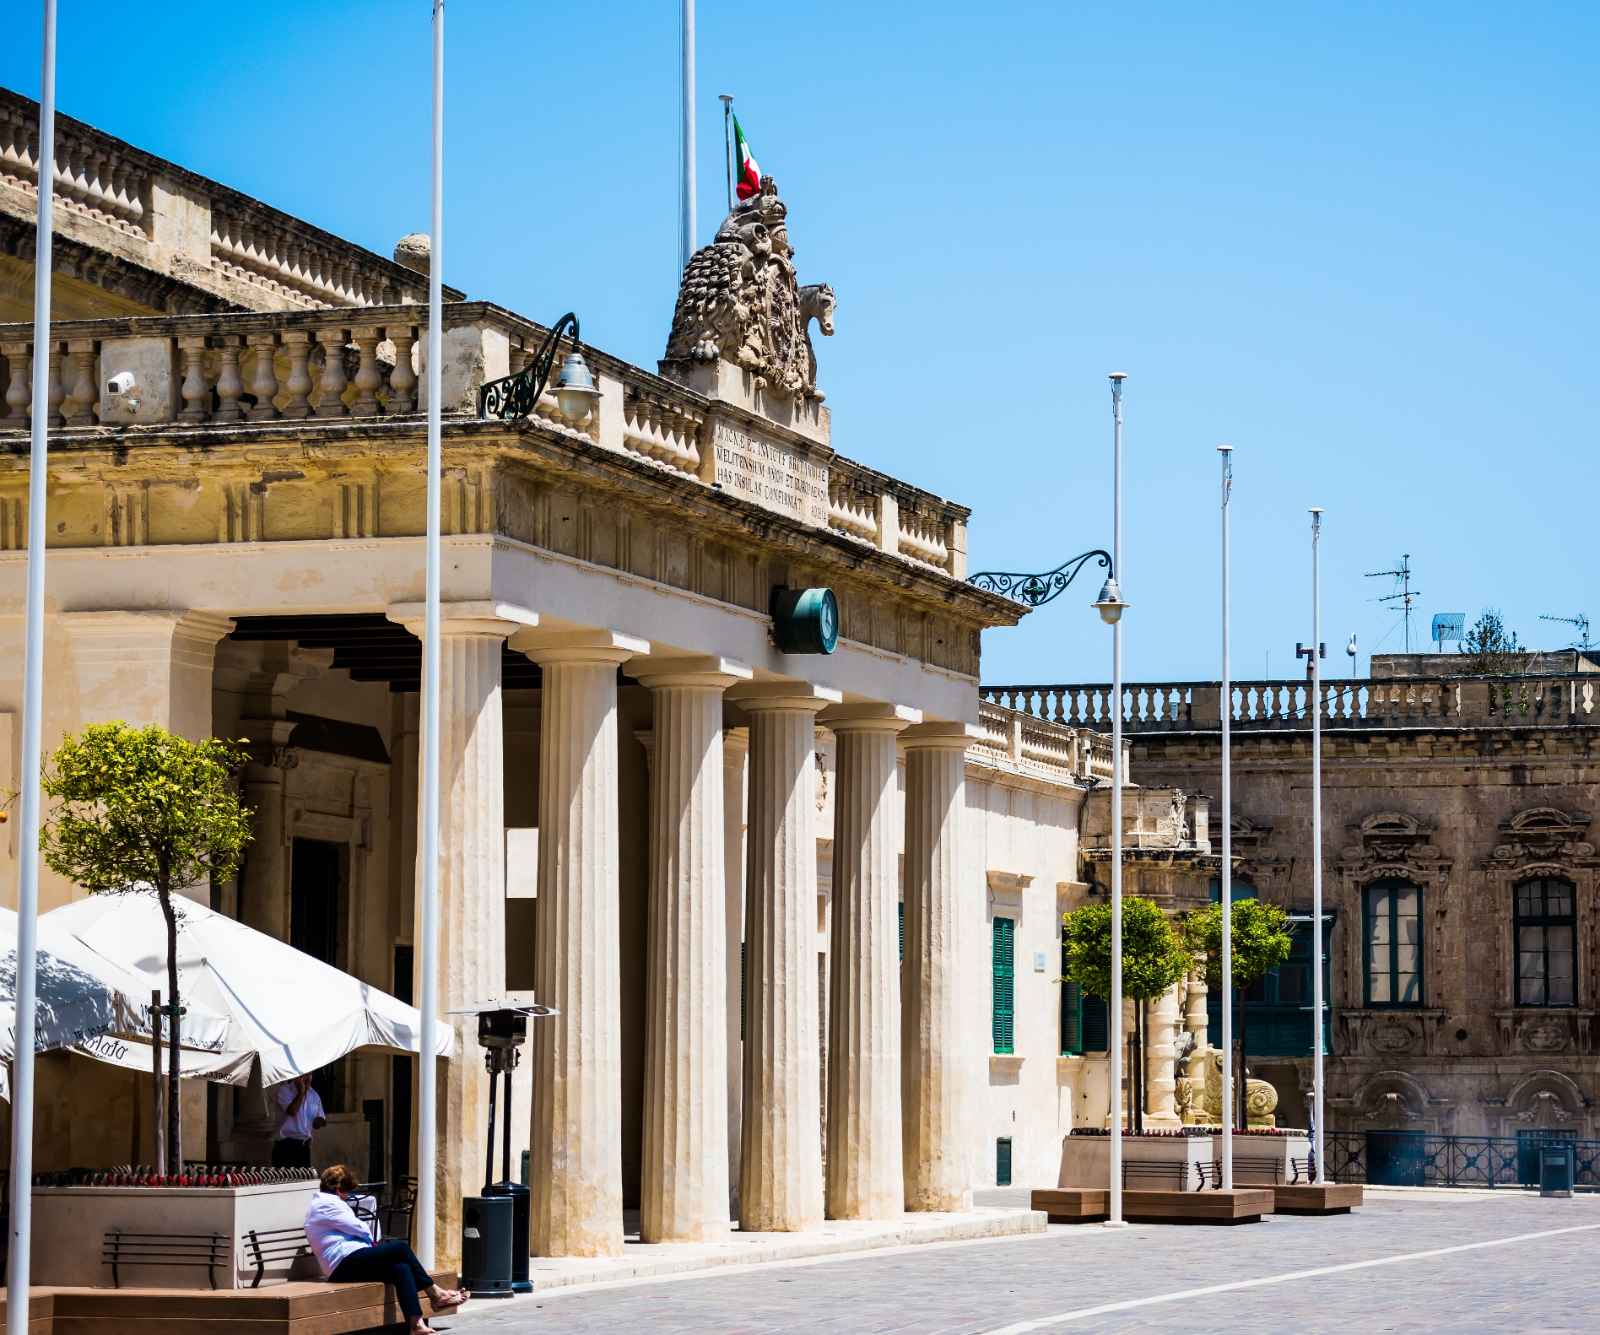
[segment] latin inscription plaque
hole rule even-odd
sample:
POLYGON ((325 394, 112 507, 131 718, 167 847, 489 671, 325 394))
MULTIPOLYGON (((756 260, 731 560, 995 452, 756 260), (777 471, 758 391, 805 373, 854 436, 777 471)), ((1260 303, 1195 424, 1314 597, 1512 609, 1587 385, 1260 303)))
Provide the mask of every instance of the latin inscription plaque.
POLYGON ((819 527, 826 527, 828 510, 827 469, 794 446, 749 433, 726 421, 717 421, 714 428, 715 479, 727 493, 819 527))

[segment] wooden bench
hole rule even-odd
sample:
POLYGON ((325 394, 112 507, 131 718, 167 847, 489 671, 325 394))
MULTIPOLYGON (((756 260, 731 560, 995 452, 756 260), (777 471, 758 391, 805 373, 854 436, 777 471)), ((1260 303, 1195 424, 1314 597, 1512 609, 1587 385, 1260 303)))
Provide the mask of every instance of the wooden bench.
POLYGON ((1281 1184, 1273 1188, 1275 1200, 1274 1212, 1282 1214, 1327 1215, 1349 1213, 1351 1209, 1360 1207, 1364 1201, 1363 1187, 1359 1184, 1324 1183, 1318 1184, 1307 1182, 1296 1184, 1281 1184))
MULTIPOLYGON (((228 1335, 246 1330, 252 1335, 345 1335, 402 1324, 404 1318, 390 1288, 376 1283, 344 1284, 298 1281, 255 1289, 211 1290, 52 1288, 35 1288, 30 1292, 29 1335, 170 1335, 177 1330, 189 1335, 228 1335)), ((455 1287, 457 1276, 442 1271, 434 1277, 443 1288, 455 1287)), ((425 1294, 421 1300, 425 1315, 433 1313, 425 1294)))
POLYGON ((222 1233, 192 1234, 164 1234, 138 1233, 114 1229, 104 1233, 102 1260, 110 1266, 114 1287, 121 1288, 121 1267, 128 1266, 147 1268, 206 1268, 211 1287, 217 1289, 217 1268, 233 1266, 232 1247, 222 1233))
POLYGON ((1311 1160, 1309 1156, 1305 1158, 1290 1158, 1290 1164, 1292 1172, 1292 1183, 1299 1183, 1303 1180, 1307 1183, 1312 1182, 1311 1160))
MULTIPOLYGON (((1183 1223, 1227 1225, 1256 1222, 1275 1209, 1274 1192, 1267 1188, 1200 1191, 1125 1190, 1123 1194, 1123 1217, 1130 1222, 1183 1223)), ((1035 1189, 1031 1194, 1031 1209, 1045 1213, 1051 1223, 1084 1223, 1102 1221, 1109 1217, 1109 1192, 1103 1188, 1073 1188, 1035 1189)))
POLYGON ((1241 1173, 1248 1174, 1253 1177, 1266 1176, 1274 1185, 1283 1181, 1284 1161, 1281 1157, 1269 1156, 1245 1156, 1235 1155, 1234 1160, 1235 1177, 1236 1181, 1241 1173))

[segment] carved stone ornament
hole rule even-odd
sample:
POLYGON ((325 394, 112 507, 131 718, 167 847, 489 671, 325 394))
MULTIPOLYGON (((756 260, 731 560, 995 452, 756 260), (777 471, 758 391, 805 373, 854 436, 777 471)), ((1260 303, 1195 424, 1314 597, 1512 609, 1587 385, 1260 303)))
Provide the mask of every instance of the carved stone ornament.
POLYGON ((1566 812, 1550 807, 1535 807, 1518 812, 1500 825, 1503 842, 1495 846, 1489 858, 1490 864, 1516 864, 1533 861, 1556 859, 1574 863, 1590 863, 1596 859, 1596 846, 1584 837, 1592 819, 1582 812, 1566 812))
POLYGON ((1569 1027, 1563 1019, 1547 1018, 1523 1024, 1521 1032, 1522 1045, 1530 1052, 1541 1053, 1560 1051, 1566 1049, 1570 1042, 1569 1027))
POLYGON ((754 374, 759 385, 799 400, 823 398, 816 390, 816 359, 808 328, 814 319, 825 336, 833 334, 834 292, 828 284, 798 285, 786 226, 786 210, 772 178, 764 177, 759 192, 730 211, 711 244, 694 253, 684 271, 665 356, 666 361, 730 362, 754 374))
POLYGON ((1419 1045, 1419 1036, 1411 1026, 1398 1021, 1387 1021, 1373 1026, 1370 1032, 1370 1042, 1374 1050, 1383 1054, 1397 1054, 1411 1051, 1419 1045))

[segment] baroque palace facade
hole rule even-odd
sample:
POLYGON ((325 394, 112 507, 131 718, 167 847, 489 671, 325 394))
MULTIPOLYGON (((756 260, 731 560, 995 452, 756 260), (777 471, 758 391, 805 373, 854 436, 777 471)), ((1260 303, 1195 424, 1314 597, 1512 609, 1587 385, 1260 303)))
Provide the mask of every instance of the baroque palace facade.
MULTIPOLYGON (((1580 653, 1541 655, 1536 674, 1491 678, 1454 675, 1459 656, 1378 656, 1370 679, 1323 681, 1324 851, 1328 1017, 1327 1102, 1330 1130, 1533 1138, 1548 1133, 1600 1139, 1600 860, 1595 822, 1600 795, 1600 667, 1580 653)), ((1250 996, 1252 1071, 1278 1084, 1287 1121, 1302 1124, 1310 1080, 1310 686, 1298 681, 1244 681, 1232 689, 1235 885, 1302 916, 1291 961, 1250 996)), ((1126 688, 1123 707, 1136 774, 1153 782, 1213 793, 1219 784, 1221 695, 1218 682, 1139 684, 1126 688)), ((1103 686, 986 687, 985 699, 1071 726, 1101 727, 1111 700, 1103 686)))
MULTIPOLYGON (((552 389, 511 420, 485 412, 480 391, 525 368, 550 341, 545 326, 445 289, 441 1008, 531 992, 561 1015, 536 1022, 518 1078, 514 1133, 528 1151, 535 1255, 616 1255, 633 1207, 645 1242, 708 1239, 730 1226, 781 1230, 969 1205, 974 1184, 1054 1180, 1062 1135, 1108 1117, 1103 1022, 1059 984, 1059 913, 1097 893, 1111 752, 1099 730, 1044 722, 978 699, 980 632, 1017 623, 1025 608, 965 582, 968 510, 835 453, 810 332, 832 333, 833 290, 796 281, 783 204, 768 181, 687 267, 666 355, 655 373, 582 346, 599 394, 570 414, 552 389), (838 599, 837 652, 785 652, 773 635, 784 592, 825 588, 838 599)), ((426 238, 404 238, 390 261, 75 121, 61 118, 48 402, 31 403, 35 103, 0 89, 0 626, 0 788, 16 787, 29 423, 37 410, 51 422, 45 743, 107 718, 250 741, 242 783, 256 833, 237 878, 193 894, 404 999, 414 995, 425 446, 426 238)), ((40 1169, 148 1160, 147 1077, 55 1053, 40 1060, 40 1169)), ((414 1060, 360 1052, 317 1076, 331 1117, 313 1152, 391 1181, 412 1167, 414 1060)), ((488 1089, 470 1024, 457 1020, 460 1055, 440 1068, 440 1238, 447 1260, 460 1234, 460 1197, 478 1191, 488 1089)), ((1194 898, 1214 871, 1202 802, 1150 787, 1129 807, 1152 893, 1194 898)), ((262 1158, 275 1128, 260 1090, 214 1087, 186 1092, 186 1153, 226 1162, 262 1158)), ((1175 1121, 1173 1063, 1185 1028, 1203 1027, 1203 993, 1193 981, 1149 1008, 1153 1118, 1175 1121)), ((15 903, 16 826, 0 835, 5 894, 15 903)), ((46 873, 44 910, 80 893, 46 873)))

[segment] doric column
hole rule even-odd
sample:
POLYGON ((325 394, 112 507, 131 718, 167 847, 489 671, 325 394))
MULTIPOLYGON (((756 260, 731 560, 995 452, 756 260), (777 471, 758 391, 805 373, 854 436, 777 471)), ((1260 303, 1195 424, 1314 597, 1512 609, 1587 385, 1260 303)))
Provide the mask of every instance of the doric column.
POLYGON ((829 710, 821 719, 835 733, 834 837, 829 962, 829 1008, 826 1211, 833 1219, 881 1219, 899 1216, 905 1203, 902 1149, 899 967, 897 957, 900 833, 897 807, 898 783, 897 734, 920 719, 920 712, 890 705, 850 705, 829 710))
POLYGON ((976 730, 959 723, 929 723, 910 728, 900 736, 906 751, 904 927, 901 1028, 903 1173, 906 1210, 955 1211, 971 1208, 971 1190, 967 1162, 971 1147, 967 1111, 967 1070, 961 1005, 963 832, 965 817, 965 761, 968 742, 976 730))
MULTIPOLYGON (((441 608, 439 704, 438 1002, 441 1021, 453 1024, 457 1047, 454 1059, 437 1061, 436 1256, 441 1267, 458 1265, 462 1196, 478 1194, 483 1185, 483 1131, 487 1121, 488 1082, 478 1054, 476 1023, 468 1017, 446 1017, 449 1011, 502 995, 505 987, 502 645, 518 623, 495 615, 488 604, 446 604, 441 608)), ((424 629, 413 604, 389 612, 421 639, 424 629)), ((413 882, 419 897, 426 885, 421 865, 413 882)), ((412 918, 419 932, 423 914, 419 903, 412 918)), ((423 824, 419 783, 417 826, 423 824)), ((418 745, 425 766, 425 738, 418 745)))
POLYGON ((607 630, 520 634, 512 642, 542 667, 536 985, 537 999, 559 1009, 559 1016, 533 1024, 534 1090, 531 1251, 540 1256, 612 1256, 622 1252, 621 1105, 617 667, 648 644, 607 630))
POLYGON ((819 1226, 824 1218, 819 1118, 820 1078, 816 949, 817 845, 813 732, 816 712, 839 699, 838 693, 800 683, 763 683, 738 690, 738 702, 751 718, 745 927, 746 1013, 739 1216, 744 1231, 798 1231, 819 1226))
POLYGON ((726 1098, 727 1036, 725 1015, 727 968, 722 730, 722 698, 726 687, 752 676, 749 668, 720 659, 653 660, 635 675, 652 692, 654 740, 650 798, 651 863, 648 920, 644 1135, 642 1163, 641 1240, 647 1242, 723 1240, 729 1231, 726 1098))
POLYGON ((728 1058, 726 1079, 730 1212, 737 1214, 743 1080, 743 1029, 740 1012, 744 985, 743 958, 745 894, 745 842, 746 764, 749 747, 748 728, 724 728, 723 736, 724 788, 724 846, 727 958, 725 1001, 728 1058))

